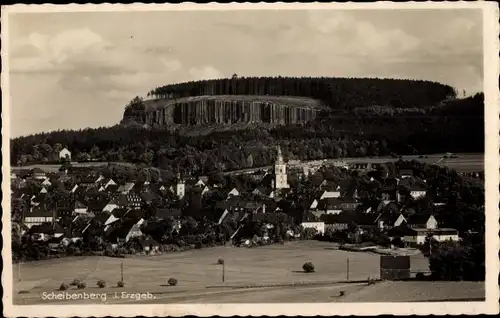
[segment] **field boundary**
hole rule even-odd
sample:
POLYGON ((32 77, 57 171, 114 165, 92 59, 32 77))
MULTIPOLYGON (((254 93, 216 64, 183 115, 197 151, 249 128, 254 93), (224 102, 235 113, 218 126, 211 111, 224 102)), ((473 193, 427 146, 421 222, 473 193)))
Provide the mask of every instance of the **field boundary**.
POLYGON ((294 287, 317 286, 324 286, 340 284, 351 284, 355 285, 360 284, 367 284, 370 282, 381 282, 381 279, 374 279, 372 280, 360 280, 344 281, 346 280, 340 281, 329 281, 309 282, 287 283, 265 284, 257 284, 235 285, 211 285, 206 287, 207 289, 214 288, 224 288, 241 289, 264 288, 271 288, 290 287, 294 287))

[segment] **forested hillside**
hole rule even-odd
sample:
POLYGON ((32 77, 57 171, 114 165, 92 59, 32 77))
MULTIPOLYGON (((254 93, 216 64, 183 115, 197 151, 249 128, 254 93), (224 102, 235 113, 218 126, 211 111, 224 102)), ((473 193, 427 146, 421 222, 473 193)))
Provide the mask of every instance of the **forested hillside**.
POLYGON ((204 174, 218 170, 230 170, 267 165, 274 160, 274 144, 281 144, 288 158, 306 160, 341 157, 370 156, 397 154, 422 154, 444 152, 484 152, 484 97, 482 93, 462 100, 451 100, 427 110, 423 109, 390 112, 382 111, 380 107, 366 108, 361 112, 348 112, 342 115, 321 116, 308 124, 281 126, 273 128, 263 127, 238 131, 215 132, 205 136, 185 136, 163 129, 146 129, 139 127, 116 126, 109 128, 89 129, 77 131, 62 131, 40 134, 17 138, 11 141, 11 159, 13 164, 20 163, 46 162, 57 158, 57 151, 64 147, 72 151, 74 159, 81 160, 96 159, 100 160, 133 162, 156 166, 168 170, 175 170, 179 168, 193 174, 199 173, 204 174))
POLYGON ((235 74, 231 79, 206 80, 168 85, 153 89, 147 95, 153 98, 174 99, 185 97, 208 95, 257 95, 310 97, 319 100, 335 109, 352 109, 358 107, 377 105, 405 108, 426 108, 434 105, 447 98, 456 97, 453 87, 433 82, 409 80, 366 78, 333 78, 323 77, 319 78, 303 77, 239 77, 235 74))

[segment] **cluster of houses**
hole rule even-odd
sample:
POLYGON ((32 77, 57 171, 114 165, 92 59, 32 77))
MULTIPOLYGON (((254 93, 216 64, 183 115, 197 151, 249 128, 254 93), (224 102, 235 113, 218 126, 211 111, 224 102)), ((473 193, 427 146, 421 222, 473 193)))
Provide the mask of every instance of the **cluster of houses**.
MULTIPOLYGON (((149 222, 155 222, 167 219, 174 220, 173 230, 179 231, 182 226, 183 203, 189 191, 195 191, 201 197, 207 196, 214 190, 224 193, 224 197, 215 204, 212 211, 208 211, 215 224, 233 222, 238 225, 246 220, 259 221, 271 226, 280 223, 300 225, 304 228, 313 228, 320 233, 345 230, 355 225, 357 231, 379 229, 394 237, 399 236, 409 243, 422 244, 428 234, 432 234, 436 240, 459 239, 457 231, 442 226, 432 213, 416 213, 402 204, 408 196, 417 199, 426 196, 426 181, 416 182, 411 169, 401 169, 397 177, 385 179, 378 205, 366 207, 360 199, 357 189, 346 190, 344 185, 325 180, 315 188, 301 193, 288 185, 287 166, 280 151, 272 173, 266 172, 260 178, 259 186, 253 189, 243 189, 215 184, 205 177, 185 179, 180 176, 172 183, 142 181, 136 182, 119 183, 94 171, 76 179, 67 163, 63 164, 57 173, 48 174, 41 169, 35 168, 21 175, 11 174, 13 205, 23 201, 27 204, 20 221, 22 233, 30 236, 34 239, 48 241, 52 244, 67 244, 81 240, 86 236, 100 237, 113 244, 127 242, 133 238, 145 238, 141 228, 149 222), (66 190, 70 195, 60 199, 53 193, 55 184, 70 185, 66 190), (26 187, 27 182, 35 182, 40 190, 36 193, 26 187), (409 191, 400 191, 402 185, 409 191)), ((441 204, 435 202, 434 207, 439 208, 441 204)), ((237 235, 240 225, 233 235, 237 235)))

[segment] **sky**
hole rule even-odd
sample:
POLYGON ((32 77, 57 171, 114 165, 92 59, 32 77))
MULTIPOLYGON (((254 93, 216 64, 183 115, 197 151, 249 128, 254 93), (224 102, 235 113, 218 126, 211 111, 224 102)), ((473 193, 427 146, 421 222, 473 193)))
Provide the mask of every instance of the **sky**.
POLYGON ((469 94, 482 91, 483 73, 482 16, 480 9, 362 10, 286 10, 183 11, 15 13, 9 14, 9 42, 8 59, 10 67, 11 137, 59 129, 76 129, 114 125, 121 120, 125 104, 137 95, 142 96, 155 87, 185 81, 229 77, 235 73, 241 76, 279 76, 374 77, 430 80, 450 85, 469 94))

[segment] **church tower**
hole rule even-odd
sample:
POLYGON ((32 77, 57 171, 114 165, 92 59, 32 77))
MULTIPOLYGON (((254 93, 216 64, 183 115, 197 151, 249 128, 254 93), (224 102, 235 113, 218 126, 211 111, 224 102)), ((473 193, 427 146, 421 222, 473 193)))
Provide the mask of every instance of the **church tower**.
POLYGON ((179 199, 182 199, 185 195, 185 184, 183 179, 181 178, 181 174, 179 173, 178 172, 177 179, 176 193, 179 199))
POLYGON ((278 152, 277 159, 275 165, 275 185, 276 189, 284 189, 289 188, 289 186, 287 180, 286 165, 283 159, 283 158, 280 147, 278 145, 278 152))

